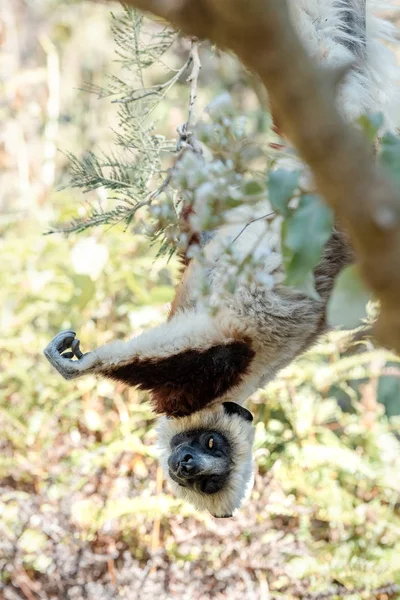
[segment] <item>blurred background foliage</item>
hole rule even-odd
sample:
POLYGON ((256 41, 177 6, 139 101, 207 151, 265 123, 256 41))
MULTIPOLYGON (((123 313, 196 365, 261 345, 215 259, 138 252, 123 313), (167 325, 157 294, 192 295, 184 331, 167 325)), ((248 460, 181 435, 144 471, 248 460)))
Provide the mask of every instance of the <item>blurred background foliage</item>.
MULTIPOLYGON (((109 7, 82 2, 4 0, 0 3, 1 85, 0 116, 0 238, 2 262, 0 272, 1 367, 0 382, 0 596, 8 600, 150 598, 293 599, 376 598, 386 600, 400 595, 400 370, 399 359, 373 347, 370 341, 349 347, 349 334, 333 333, 250 400, 257 424, 256 448, 257 476, 252 498, 234 519, 219 521, 198 512, 169 495, 155 460, 153 418, 147 396, 117 385, 91 378, 67 384, 47 364, 41 352, 50 338, 62 328, 77 328, 84 350, 119 337, 128 337, 164 319, 178 269, 174 261, 156 257, 158 248, 122 225, 63 235, 43 236, 53 223, 86 216, 95 205, 106 211, 110 203, 102 187, 85 195, 70 186, 59 192, 55 190, 68 182, 68 151, 79 157, 100 147, 113 149, 113 131, 118 127, 118 113, 110 97, 85 93, 82 88, 104 89, 121 67, 112 38, 109 7)), ((229 90, 239 111, 253 119, 255 132, 262 135, 268 121, 243 69, 230 57, 204 49, 199 94, 201 109, 222 90, 229 90)), ((183 75, 160 105, 155 129, 167 139, 176 140, 176 128, 187 119, 188 88, 183 75)), ((175 68, 183 63, 189 43, 180 39, 169 56, 175 68)), ((152 84, 160 83, 164 73, 156 70, 152 84)))

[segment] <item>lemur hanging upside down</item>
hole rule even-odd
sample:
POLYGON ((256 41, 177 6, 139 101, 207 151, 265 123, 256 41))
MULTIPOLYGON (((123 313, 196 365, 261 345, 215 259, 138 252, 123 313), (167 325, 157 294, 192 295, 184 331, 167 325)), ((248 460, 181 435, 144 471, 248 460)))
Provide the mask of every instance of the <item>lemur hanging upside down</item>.
MULTIPOLYGON (((82 355, 74 331, 65 331, 57 335, 45 349, 45 355, 66 380, 93 373, 150 391, 155 412, 161 415, 158 430, 162 466, 174 492, 193 503, 198 509, 208 509, 215 517, 229 517, 239 507, 251 488, 253 475, 252 450, 254 431, 251 413, 242 406, 247 398, 316 341, 326 329, 326 308, 336 275, 351 259, 351 252, 342 233, 334 230, 314 274, 319 300, 282 284, 284 279, 279 231, 261 218, 244 228, 251 218, 268 213, 264 205, 252 209, 241 207, 243 222, 228 223, 206 239, 204 250, 208 266, 207 271, 195 258, 189 261, 177 289, 168 322, 126 342, 117 341, 82 355), (274 287, 260 283, 238 285, 233 298, 218 298, 219 281, 227 266, 224 254, 227 240, 235 240, 235 256, 244 258, 253 246, 255 238, 262 240, 257 249, 263 261, 265 274, 274 276, 274 287), (196 284, 203 275, 209 280, 214 311, 206 312, 196 293, 196 284)), ((352 120, 366 112, 383 112, 389 128, 397 124, 397 72, 393 56, 381 41, 391 32, 388 23, 370 13, 377 3, 369 0, 293 0, 291 11, 300 35, 312 56, 335 66, 354 60, 355 66, 339 91, 338 100, 346 116, 352 120)))

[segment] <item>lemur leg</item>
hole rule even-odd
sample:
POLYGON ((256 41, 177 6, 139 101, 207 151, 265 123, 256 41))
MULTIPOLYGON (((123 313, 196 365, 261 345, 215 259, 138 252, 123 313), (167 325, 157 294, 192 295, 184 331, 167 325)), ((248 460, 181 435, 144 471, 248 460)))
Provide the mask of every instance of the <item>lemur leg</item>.
POLYGON ((49 343, 44 352, 45 356, 63 377, 69 380, 93 373, 152 392, 155 411, 166 415, 183 416, 199 410, 223 395, 231 388, 239 384, 246 373, 255 354, 247 337, 241 334, 237 320, 231 315, 220 315, 216 318, 193 311, 177 315, 168 322, 126 342, 114 342, 87 353, 82 353, 74 331, 68 330, 60 333, 49 343))

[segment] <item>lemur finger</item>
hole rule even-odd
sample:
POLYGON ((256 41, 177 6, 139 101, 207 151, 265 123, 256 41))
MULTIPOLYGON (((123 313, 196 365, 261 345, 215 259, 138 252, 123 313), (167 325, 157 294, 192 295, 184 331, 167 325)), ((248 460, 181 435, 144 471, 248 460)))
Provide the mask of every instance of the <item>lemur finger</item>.
POLYGON ((66 338, 57 348, 58 352, 61 354, 66 350, 70 349, 71 347, 71 343, 72 343, 74 338, 66 338))
POLYGON ((80 349, 80 340, 78 339, 74 339, 71 344, 71 347, 73 355, 78 359, 82 358, 83 354, 80 349))
POLYGON ((55 336, 52 340, 49 345, 55 347, 60 353, 67 349, 71 347, 71 344, 77 334, 74 331, 70 330, 65 331, 61 332, 55 336))
POLYGON ((75 357, 74 353, 72 352, 64 352, 61 356, 62 358, 71 359, 75 357))

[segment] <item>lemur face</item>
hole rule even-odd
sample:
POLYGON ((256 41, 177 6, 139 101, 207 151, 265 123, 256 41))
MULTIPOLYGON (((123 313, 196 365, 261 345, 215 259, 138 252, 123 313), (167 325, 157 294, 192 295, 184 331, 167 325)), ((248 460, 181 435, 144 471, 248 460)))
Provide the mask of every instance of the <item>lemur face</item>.
POLYGON ((170 487, 176 496, 187 501, 199 510, 207 510, 215 517, 230 517, 241 505, 250 492, 253 480, 252 451, 254 436, 254 427, 251 413, 241 406, 233 402, 224 402, 182 418, 161 417, 158 425, 160 460, 170 487))
POLYGON ((171 453, 168 459, 169 475, 179 486, 189 488, 206 495, 213 494, 221 491, 229 477, 232 466, 232 455, 229 443, 225 436, 217 431, 209 430, 202 430, 198 431, 190 431, 179 433, 171 439, 171 453))

